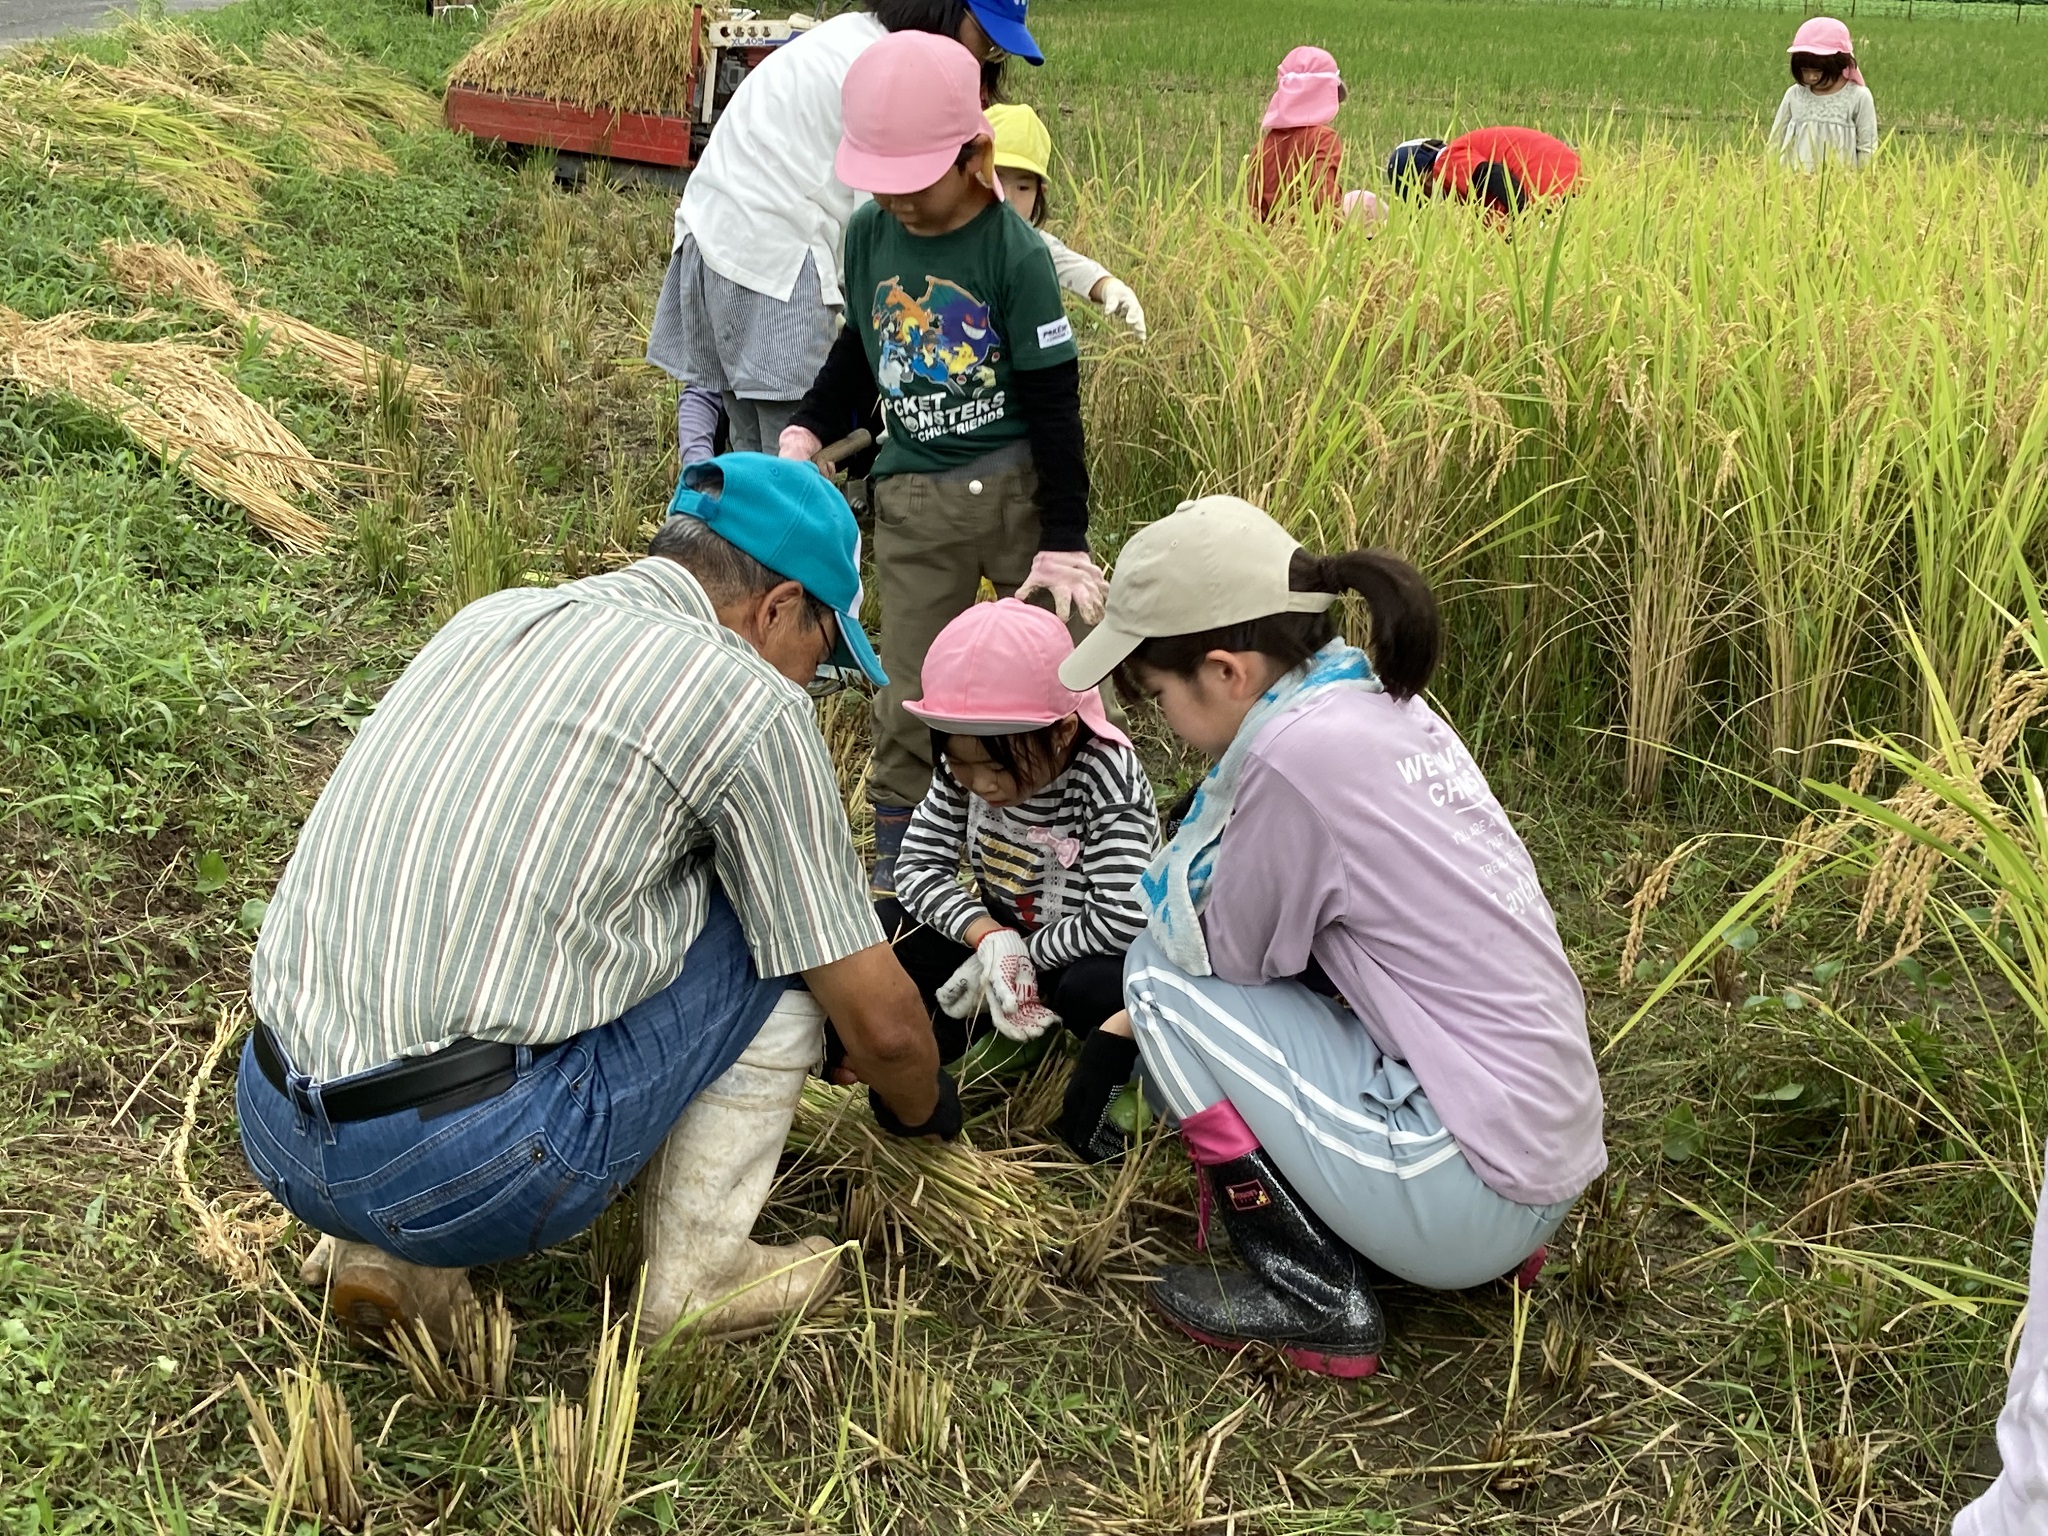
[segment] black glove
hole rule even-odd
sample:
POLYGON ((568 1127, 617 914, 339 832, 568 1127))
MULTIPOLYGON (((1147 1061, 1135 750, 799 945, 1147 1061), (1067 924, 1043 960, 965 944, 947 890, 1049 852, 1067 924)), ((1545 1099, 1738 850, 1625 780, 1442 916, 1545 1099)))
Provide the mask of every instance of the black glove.
POLYGON ((938 1099, 932 1115, 921 1125, 906 1127, 874 1087, 870 1085, 869 1096, 872 1110, 877 1123, 889 1134, 900 1137, 936 1136, 945 1141, 955 1140, 962 1129, 963 1115, 954 1080, 942 1068, 937 1075, 938 1099))

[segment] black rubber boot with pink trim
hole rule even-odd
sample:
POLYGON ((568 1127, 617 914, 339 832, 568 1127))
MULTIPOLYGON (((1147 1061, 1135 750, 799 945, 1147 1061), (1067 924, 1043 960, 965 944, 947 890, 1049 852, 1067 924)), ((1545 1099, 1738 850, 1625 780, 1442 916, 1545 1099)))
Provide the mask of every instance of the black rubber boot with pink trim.
POLYGON ((1366 1280, 1366 1262, 1302 1201, 1226 1102, 1183 1122, 1183 1135, 1198 1164, 1205 1204, 1219 1211, 1242 1271, 1206 1264, 1170 1266, 1160 1273, 1150 1293, 1157 1308, 1179 1329, 1203 1344, 1234 1350, 1260 1344, 1277 1348, 1290 1365, 1338 1378, 1360 1378, 1376 1371, 1384 1341, 1384 1319, 1378 1300, 1366 1280), (1196 1127, 1196 1121, 1224 1110, 1235 1125, 1196 1127), (1227 1147, 1239 1154, 1216 1161, 1202 1155, 1227 1147))

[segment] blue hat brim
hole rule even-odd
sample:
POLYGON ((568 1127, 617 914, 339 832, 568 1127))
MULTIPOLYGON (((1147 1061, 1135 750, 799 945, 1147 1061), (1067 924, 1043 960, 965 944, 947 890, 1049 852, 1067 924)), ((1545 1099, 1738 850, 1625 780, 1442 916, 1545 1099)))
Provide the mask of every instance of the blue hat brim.
POLYGON ((841 638, 832 655, 831 664, 843 668, 858 668, 876 687, 886 687, 889 680, 869 639, 856 617, 839 611, 836 615, 841 638))
POLYGON ((1024 23, 991 13, 983 5, 967 0, 968 8, 983 31, 994 45, 1007 53, 1035 66, 1044 64, 1043 52, 1024 23))

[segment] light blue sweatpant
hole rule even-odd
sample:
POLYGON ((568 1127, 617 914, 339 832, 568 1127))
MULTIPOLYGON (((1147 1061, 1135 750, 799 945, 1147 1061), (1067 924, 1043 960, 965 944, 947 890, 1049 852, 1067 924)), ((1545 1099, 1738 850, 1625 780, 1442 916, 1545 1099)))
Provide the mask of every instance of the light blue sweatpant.
POLYGON ((1170 963, 1149 933, 1141 935, 1126 959, 1125 994, 1149 1085, 1178 1120, 1228 1098, 1299 1196, 1345 1241, 1380 1267, 1406 1281, 1434 1289, 1463 1289, 1509 1274, 1557 1232, 1574 1201, 1539 1207, 1518 1204, 1481 1182, 1406 1064, 1381 1052, 1364 1026, 1344 1005, 1290 981, 1245 987, 1187 973, 1170 963))

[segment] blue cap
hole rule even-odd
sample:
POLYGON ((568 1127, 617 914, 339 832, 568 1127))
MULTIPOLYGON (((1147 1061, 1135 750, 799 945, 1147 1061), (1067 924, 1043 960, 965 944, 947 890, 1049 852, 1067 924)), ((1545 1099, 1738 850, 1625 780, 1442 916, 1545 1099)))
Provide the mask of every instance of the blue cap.
POLYGON ((814 464, 757 453, 731 453, 686 466, 668 512, 694 517, 773 572, 795 582, 836 612, 841 639, 828 664, 842 668, 857 668, 879 687, 889 681, 857 617, 861 603, 858 527, 843 496, 814 464))
POLYGON ((967 7, 983 31, 996 47, 1033 65, 1043 64, 1043 54, 1026 26, 1027 0, 966 0, 967 7))

